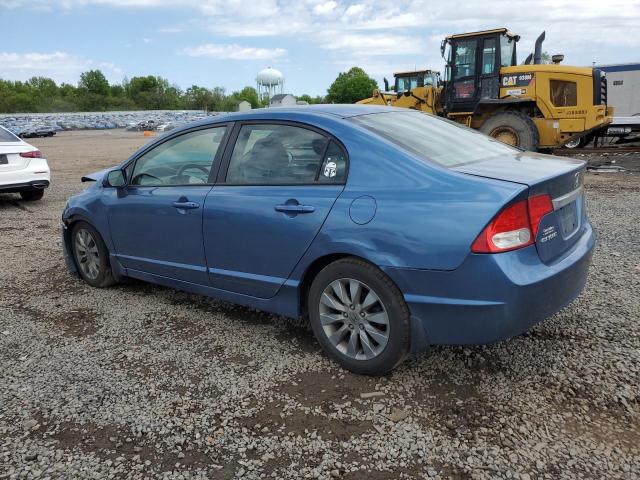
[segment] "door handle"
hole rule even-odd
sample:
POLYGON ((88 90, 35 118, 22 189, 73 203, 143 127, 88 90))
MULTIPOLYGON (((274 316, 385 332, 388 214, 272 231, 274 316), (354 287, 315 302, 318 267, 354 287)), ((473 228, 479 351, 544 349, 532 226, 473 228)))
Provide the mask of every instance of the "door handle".
POLYGON ((275 206, 275 210, 280 212, 291 213, 311 213, 315 211, 315 207, 310 205, 288 204, 281 204, 275 206))
POLYGON ((200 207, 199 203, 187 201, 175 201, 177 202, 173 202, 173 206, 178 209, 196 209, 200 207))

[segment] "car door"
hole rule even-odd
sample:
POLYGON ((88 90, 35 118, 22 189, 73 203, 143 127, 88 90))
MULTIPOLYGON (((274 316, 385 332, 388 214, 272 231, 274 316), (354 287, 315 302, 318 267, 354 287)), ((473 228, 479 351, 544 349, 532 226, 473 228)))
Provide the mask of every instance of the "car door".
POLYGON ((214 287, 261 298, 272 298, 284 283, 319 231, 335 201, 343 189, 346 176, 347 158, 344 150, 337 141, 322 132, 309 127, 296 124, 254 122, 237 124, 225 157, 222 179, 212 190, 206 198, 203 226, 205 250, 211 283, 214 287))
POLYGON ((200 284, 208 284, 208 278, 202 238, 202 222, 205 199, 212 186, 219 163, 221 145, 225 138, 227 126, 217 126, 190 131, 174 136, 145 152, 125 167, 127 182, 125 187, 116 190, 107 208, 111 233, 117 257, 121 264, 128 269, 200 284))

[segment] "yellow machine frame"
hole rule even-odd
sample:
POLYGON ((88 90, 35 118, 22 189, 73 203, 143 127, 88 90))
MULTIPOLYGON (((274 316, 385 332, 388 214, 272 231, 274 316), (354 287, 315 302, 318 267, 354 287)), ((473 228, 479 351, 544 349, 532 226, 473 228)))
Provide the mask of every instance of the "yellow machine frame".
MULTIPOLYGON (((611 122, 614 110, 606 105, 606 80, 602 80, 596 70, 586 67, 576 67, 557 64, 528 64, 515 66, 515 44, 512 66, 502 66, 494 72, 495 81, 499 81, 491 98, 479 98, 468 104, 471 108, 458 109, 449 101, 451 93, 447 89, 446 80, 444 86, 420 86, 404 92, 388 92, 374 91, 373 96, 358 103, 384 104, 421 110, 433 114, 444 116, 476 129, 482 129, 488 119, 497 113, 507 111, 520 111, 530 119, 537 129, 538 141, 536 148, 552 148, 560 146, 591 131, 599 129, 611 122), (603 89, 602 96, 597 95, 596 89, 603 89)), ((503 28, 448 36, 444 42, 451 42, 457 39, 479 38, 479 46, 483 39, 505 37, 516 43, 519 37, 503 28)), ((426 73, 428 69, 414 72, 400 72, 393 76, 426 73)), ((501 134, 493 136, 509 143, 515 142, 501 134)), ((541 43, 540 37, 535 45, 539 51, 541 43)), ((481 82, 486 76, 477 75, 481 82)), ((475 88, 480 88, 478 80, 475 88)))

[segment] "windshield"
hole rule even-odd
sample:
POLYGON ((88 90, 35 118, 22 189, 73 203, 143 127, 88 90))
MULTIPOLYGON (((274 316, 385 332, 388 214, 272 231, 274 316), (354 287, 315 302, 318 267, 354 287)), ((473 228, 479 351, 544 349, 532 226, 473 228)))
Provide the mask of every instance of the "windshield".
POLYGON ((402 92, 412 90, 418 87, 427 86, 434 86, 434 75, 430 72, 426 72, 411 76, 396 77, 396 83, 397 81, 396 90, 398 92, 402 92))
POLYGON ((396 91, 401 92, 408 91, 424 85, 424 81, 422 76, 407 76, 403 77, 397 77, 397 87, 396 91))
POLYGON ((351 120, 424 159, 446 167, 453 167, 477 161, 499 155, 511 155, 520 151, 454 122, 420 112, 388 112, 354 117, 351 120))

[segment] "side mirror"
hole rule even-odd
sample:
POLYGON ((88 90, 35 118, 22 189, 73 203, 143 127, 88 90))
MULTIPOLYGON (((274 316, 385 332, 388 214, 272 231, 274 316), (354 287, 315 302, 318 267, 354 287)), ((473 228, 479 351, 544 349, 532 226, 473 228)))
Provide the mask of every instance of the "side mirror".
POLYGON ((123 170, 117 169, 119 170, 114 170, 109 172, 106 177, 105 182, 105 186, 109 187, 120 188, 126 185, 126 179, 125 174, 123 170))

